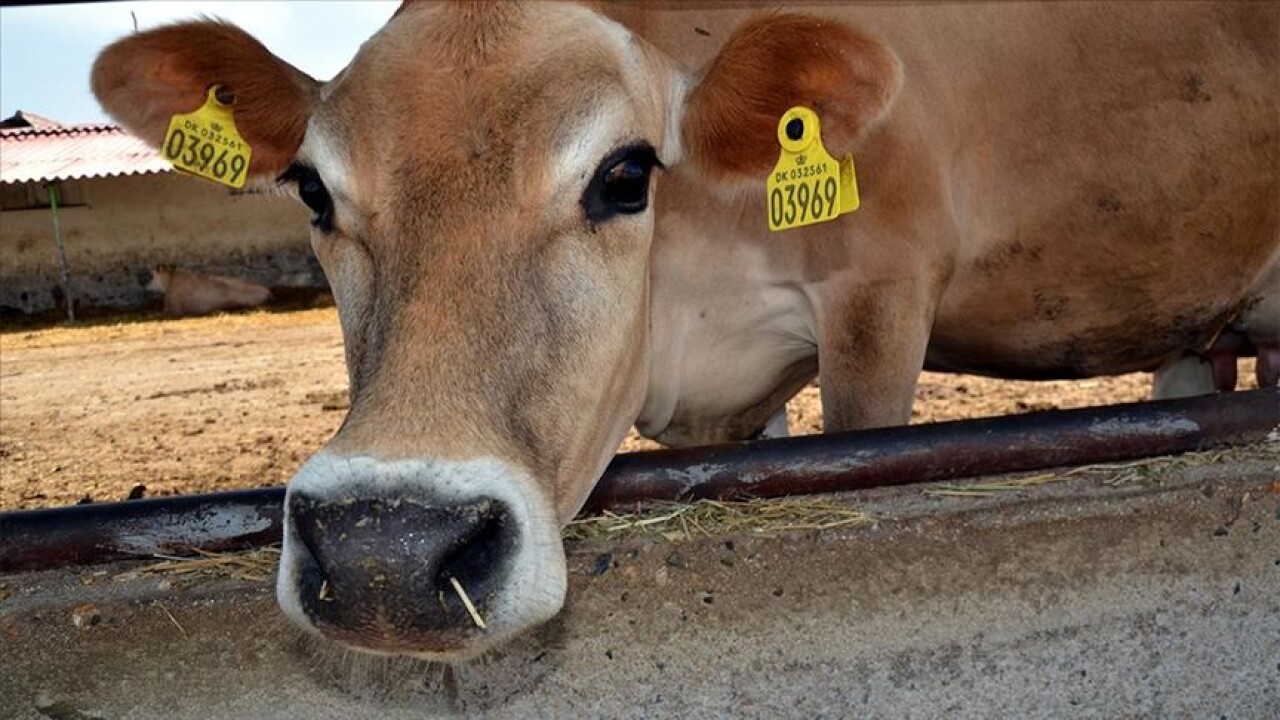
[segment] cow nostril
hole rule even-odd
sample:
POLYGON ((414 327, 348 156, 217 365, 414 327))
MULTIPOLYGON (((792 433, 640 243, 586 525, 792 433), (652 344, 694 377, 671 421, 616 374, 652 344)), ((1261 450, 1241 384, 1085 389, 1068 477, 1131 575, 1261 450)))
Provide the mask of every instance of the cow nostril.
POLYGON ((438 590, 448 593, 455 591, 450 579, 456 579, 474 601, 479 602, 489 597, 496 588, 495 580, 499 579, 505 559, 506 540, 510 535, 510 518, 500 508, 494 507, 489 509, 479 518, 473 533, 442 559, 435 583, 438 590))
POLYGON ((383 618, 397 626, 425 630, 472 629, 475 609, 482 616, 501 589, 518 540, 515 523, 505 504, 489 498, 463 504, 425 504, 418 500, 348 500, 329 502, 298 496, 290 499, 290 518, 300 546, 295 551, 299 600, 317 626, 356 631, 371 618, 383 618))

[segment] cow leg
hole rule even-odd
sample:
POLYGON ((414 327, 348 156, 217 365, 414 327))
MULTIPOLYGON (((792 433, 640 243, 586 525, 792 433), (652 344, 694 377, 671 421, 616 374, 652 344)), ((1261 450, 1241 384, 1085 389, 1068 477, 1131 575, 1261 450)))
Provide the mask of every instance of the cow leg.
POLYGON ((787 409, 785 404, 773 414, 759 434, 759 438, 764 439, 790 437, 787 409))
POLYGON ((1244 313, 1239 324, 1239 330, 1245 334, 1256 350, 1256 379, 1260 387, 1276 387, 1280 380, 1280 261, 1276 261, 1257 289, 1257 298, 1244 313))
POLYGON ((1256 380, 1260 388, 1273 388, 1280 384, 1280 343, 1274 344, 1257 344, 1256 380))
POLYGON ((1216 389, 1212 364, 1199 355, 1188 353, 1165 364, 1155 371, 1153 383, 1153 399, 1170 399, 1212 394, 1216 389))
POLYGON ((819 344, 819 372, 823 405, 824 433, 908 424, 911 418, 916 384, 924 363, 936 302, 924 288, 913 288, 906 292, 880 288, 874 293, 864 291, 847 295, 838 312, 824 313, 819 344))

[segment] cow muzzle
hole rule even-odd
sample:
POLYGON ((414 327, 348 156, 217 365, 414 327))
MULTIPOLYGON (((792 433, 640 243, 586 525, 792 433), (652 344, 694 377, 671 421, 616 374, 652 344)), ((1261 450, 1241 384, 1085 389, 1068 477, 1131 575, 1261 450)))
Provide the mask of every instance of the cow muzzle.
POLYGON ((565 579, 563 550, 553 513, 526 477, 503 462, 489 459, 459 463, 440 461, 379 461, 369 458, 339 458, 322 453, 307 463, 290 484, 286 499, 285 536, 277 593, 282 609, 296 623, 353 649, 384 654, 405 654, 439 660, 463 660, 554 615, 563 603, 565 579))

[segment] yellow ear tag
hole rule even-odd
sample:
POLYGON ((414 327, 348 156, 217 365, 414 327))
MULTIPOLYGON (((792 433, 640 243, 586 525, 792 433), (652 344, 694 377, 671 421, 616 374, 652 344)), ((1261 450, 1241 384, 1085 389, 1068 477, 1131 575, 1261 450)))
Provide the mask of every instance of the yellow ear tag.
POLYGON ((242 188, 245 183, 252 150, 238 132, 234 122, 232 105, 222 103, 216 96, 219 86, 209 88, 205 104, 191 113, 174 115, 169 124, 161 154, 178 170, 235 188, 242 188))
POLYGON ((856 211, 860 205, 852 154, 847 155, 838 161, 829 154, 822 144, 819 119, 815 111, 798 105, 787 111, 779 121, 777 135, 781 148, 779 159, 767 182, 769 228, 775 232, 834 220, 840 215, 856 211))

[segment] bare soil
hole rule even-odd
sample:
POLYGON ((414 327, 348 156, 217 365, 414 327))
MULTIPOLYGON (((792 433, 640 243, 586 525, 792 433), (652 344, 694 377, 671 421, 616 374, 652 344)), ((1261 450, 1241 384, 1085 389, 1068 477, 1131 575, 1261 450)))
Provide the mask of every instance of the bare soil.
MULTIPOLYGON (((264 312, 178 320, 155 316, 98 319, 77 327, 0 330, 0 511, 124 499, 132 494, 170 495, 282 484, 337 429, 345 413, 347 383, 336 311, 326 308, 289 312, 264 312)), ((924 373, 918 387, 913 422, 930 422, 1143 400, 1150 394, 1150 376, 1132 375, 1079 381, 1011 382, 970 376, 924 373)), ((816 385, 804 389, 789 405, 790 425, 794 435, 821 431, 821 408, 816 385)), ((656 447, 633 433, 622 445, 622 451, 656 447)), ((1241 377, 1252 384, 1252 362, 1241 368, 1241 377)))

